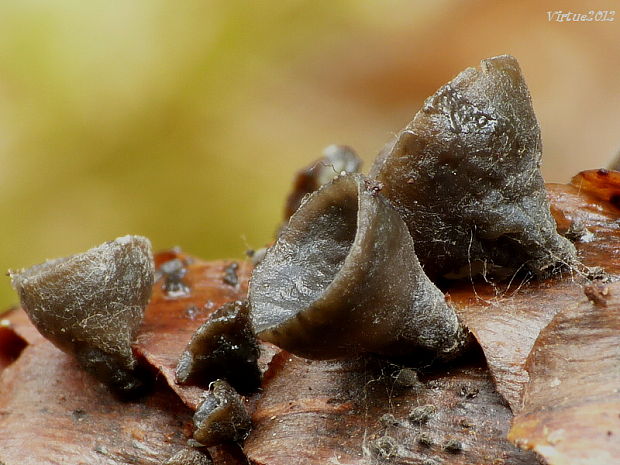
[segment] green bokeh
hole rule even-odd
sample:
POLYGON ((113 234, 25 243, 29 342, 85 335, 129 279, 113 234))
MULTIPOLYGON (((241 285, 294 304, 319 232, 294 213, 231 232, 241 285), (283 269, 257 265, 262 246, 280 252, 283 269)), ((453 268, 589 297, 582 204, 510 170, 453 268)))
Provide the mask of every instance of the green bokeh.
MULTIPOLYGON (((247 247, 260 247, 269 240, 280 218, 283 197, 294 169, 317 154, 300 139, 298 153, 287 153, 290 147, 277 147, 277 129, 260 134, 262 122, 254 119, 253 112, 269 104, 276 76, 301 53, 321 45, 322 40, 344 23, 336 5, 317 6, 314 2, 215 2, 195 1, 173 2, 152 0, 125 2, 43 2, 16 0, 0 4, 0 158, 1 162, 0 209, 4 221, 0 236, 0 268, 27 266, 51 257, 71 254, 128 232, 149 236, 157 249, 178 245, 205 258, 240 257, 247 247)), ((16 301, 6 277, 0 285, 0 308, 16 301)))
MULTIPOLYGON (((618 150, 618 110, 620 106, 620 33, 617 24, 549 24, 543 7, 535 0, 509 3, 484 0, 474 2, 391 0, 293 1, 121 0, 1 0, 0 5, 0 218, 0 270, 30 266, 49 258, 72 254, 127 233, 148 235, 157 250, 177 245, 203 258, 242 257, 245 249, 260 247, 271 240, 281 218, 283 203, 293 172, 319 156, 323 147, 332 143, 348 143, 359 151, 367 166, 384 142, 414 115, 426 97, 461 70, 491 55, 510 52, 520 59, 543 131, 545 150, 543 172, 550 181, 566 181, 576 170, 600 166, 618 150)), ((17 302, 7 277, 0 281, 0 309, 17 302)), ((562 9, 583 9, 578 0, 565 0, 562 9)))

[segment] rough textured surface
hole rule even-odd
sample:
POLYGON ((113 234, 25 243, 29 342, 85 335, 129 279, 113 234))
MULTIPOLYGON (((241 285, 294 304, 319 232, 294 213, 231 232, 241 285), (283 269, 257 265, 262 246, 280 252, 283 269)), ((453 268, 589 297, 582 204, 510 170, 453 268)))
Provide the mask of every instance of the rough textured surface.
POLYGON ((324 151, 324 156, 298 172, 294 178, 293 189, 288 196, 285 206, 284 218, 289 219, 301 204, 305 196, 317 190, 323 185, 331 181, 335 176, 340 175, 343 171, 347 173, 354 173, 359 171, 362 161, 351 147, 335 145, 330 145, 324 151))
POLYGON ((138 402, 124 403, 117 400, 106 388, 80 369, 75 360, 46 341, 27 347, 17 361, 3 371, 0 379, 0 463, 7 465, 54 465, 77 464, 102 465, 158 465, 185 444, 191 432, 191 413, 167 387, 138 402))
POLYGON ((253 418, 254 427, 244 446, 250 462, 259 465, 345 464, 351 465, 390 464, 474 464, 533 465, 538 463, 534 454, 517 449, 505 439, 512 415, 495 390, 482 360, 473 360, 463 366, 421 375, 422 387, 412 388, 394 383, 400 367, 379 360, 365 358, 342 361, 308 361, 283 352, 275 357, 265 377, 264 393, 258 403, 253 418), (411 415, 419 407, 426 408, 427 416, 411 415))
POLYGON ((196 385, 207 389, 212 381, 219 379, 224 379, 239 392, 246 394, 254 392, 260 387, 261 379, 261 372, 257 363, 260 355, 260 349, 251 325, 249 311, 249 306, 247 302, 235 301, 223 305, 211 315, 209 319, 198 328, 192 337, 186 349, 181 356, 176 369, 176 378, 178 383, 196 385))
MULTIPOLYGON (((245 446, 255 463, 268 465, 305 463, 329 463, 486 464, 537 463, 531 453, 517 451, 503 440, 512 415, 492 388, 489 375, 480 360, 467 365, 420 372, 371 359, 366 362, 308 362, 284 353, 274 359, 265 377, 264 391, 246 404, 253 410, 256 426, 245 446)), ((75 363, 42 340, 21 309, 2 315, 10 323, 3 335, 37 345, 44 344, 48 349, 33 353, 30 346, 0 377, 0 461, 10 465, 29 463, 23 459, 25 442, 36 463, 68 463, 44 461, 65 449, 86 454, 83 463, 129 463, 125 455, 91 458, 92 450, 74 439, 82 434, 71 429, 67 435, 61 434, 65 419, 58 406, 61 395, 89 396, 87 385, 108 396, 107 391, 78 369, 75 363), (59 355, 64 361, 60 382, 47 370, 59 361, 59 355), (50 386, 58 386, 63 393, 54 398, 50 386), (7 460, 7 453, 19 454, 7 460), (37 435, 38 424, 44 431, 37 435)), ((509 385, 498 373, 503 364, 506 373, 519 373, 539 331, 568 302, 584 298, 581 284, 586 268, 539 283, 524 281, 522 275, 516 276, 509 288, 492 288, 476 281, 462 289, 464 299, 470 299, 471 311, 460 309, 483 346, 498 388, 509 385), (475 293, 487 300, 494 299, 494 304, 476 299, 475 293), (509 319, 507 311, 517 316, 509 319)), ((188 283, 191 296, 171 297, 162 288, 164 278, 155 284, 153 299, 146 312, 145 327, 135 346, 137 352, 162 372, 186 403, 196 409, 204 390, 174 385, 174 366, 194 331, 220 304, 240 298, 246 288, 250 265, 240 262, 238 287, 234 288, 222 281, 230 261, 205 263, 172 251, 156 255, 155 261, 160 264, 179 257, 188 269, 183 279, 188 283)), ((605 279, 615 279, 620 272, 620 212, 612 205, 577 187, 550 185, 549 196, 559 230, 572 234, 584 264, 605 266, 605 279)), ((134 425, 151 414, 141 409, 156 408, 158 416, 179 405, 171 400, 138 408, 135 404, 105 404, 100 397, 85 403, 103 411, 88 417, 86 445, 100 429, 97 423, 114 424, 113 432, 101 429, 104 440, 114 442, 127 431, 125 424, 134 425)), ((598 427, 606 424, 604 414, 617 406, 596 401, 578 414, 584 428, 578 432, 602 451, 598 427)), ((527 438, 560 450, 562 435, 555 432, 551 410, 541 411, 536 420, 548 425, 525 423, 527 438)), ((588 340, 594 331, 605 337, 619 333, 608 323, 617 321, 601 313, 573 341, 588 340)), ((246 463, 242 454, 232 445, 209 449, 215 463, 246 463)), ((550 403, 558 402, 556 380, 541 378, 541 396, 547 389, 550 403)), ((177 442, 161 453, 159 460, 164 461, 184 446, 177 442)), ((89 410, 78 404, 69 406, 79 420, 89 410)), ((143 461, 136 453, 131 464, 154 463, 148 450, 143 461)), ((269 352, 263 344, 262 367, 277 350, 269 352)), ((185 422, 180 428, 184 437, 190 436, 192 427, 185 422)), ((571 409, 566 409, 562 420, 574 422, 571 409)), ((460 290, 449 289, 453 302, 460 290)), ((590 297, 596 301, 599 293, 591 291, 590 297)), ((568 321, 584 322, 582 316, 568 321)), ((611 440, 618 436, 613 428, 611 440)), ((614 371, 612 366, 602 374, 614 371)))
POLYGON ((560 229, 564 232, 572 230, 577 237, 576 245, 580 259, 585 266, 541 281, 532 281, 526 276, 517 276, 507 283, 494 285, 477 281, 448 290, 449 299, 457 310, 459 316, 473 333, 483 349, 491 372, 496 382, 498 390, 506 399, 515 413, 520 410, 522 392, 529 378, 524 365, 532 347, 541 330, 549 323, 557 312, 581 299, 583 294, 583 286, 589 284, 593 278, 601 277, 607 280, 616 280, 620 277, 620 211, 616 207, 572 186, 551 184, 547 186, 552 211, 560 229), (597 271, 598 266, 603 272, 597 271))
POLYGON ((557 314, 551 323, 542 331, 533 348, 527 362, 530 381, 525 392, 523 410, 515 419, 509 437, 523 448, 536 450, 552 465, 620 464, 620 283, 606 285, 602 284, 586 287, 586 296, 580 305, 570 305, 557 314))
POLYGON ((183 448, 163 463, 163 465, 212 465, 213 463, 210 456, 208 452, 202 452, 195 449, 189 448, 183 448))
POLYGON ((202 402, 194 414, 194 420, 195 430, 193 436, 195 440, 206 446, 214 446, 226 442, 235 442, 243 440, 251 428, 251 420, 243 399, 228 383, 222 380, 216 380, 209 391, 204 397, 202 402))
POLYGON ((131 349, 131 344, 142 319, 144 309, 150 297, 153 281, 153 259, 149 240, 139 236, 124 236, 74 256, 52 260, 19 272, 11 272, 12 282, 28 315, 41 334, 63 350, 74 354, 85 369, 113 388, 122 391, 130 391, 136 388, 140 383, 135 374, 136 362, 131 349))
POLYGON ((383 193, 395 205, 409 227, 421 264, 432 279, 442 276, 457 277, 480 273, 503 276, 523 267, 539 274, 545 274, 557 266, 574 262, 574 249, 568 241, 556 234, 554 222, 550 215, 540 170, 541 144, 540 132, 532 107, 530 95, 516 60, 506 55, 483 60, 479 68, 468 68, 430 97, 412 121, 385 147, 372 168, 371 175, 384 185, 383 193))
POLYGON ((417 260, 407 228, 398 214, 379 194, 380 187, 359 175, 346 175, 337 178, 310 196, 290 219, 289 223, 254 271, 249 292, 253 324, 259 337, 298 355, 315 359, 337 358, 363 352, 369 352, 387 355, 425 356, 427 360, 452 355, 461 348, 464 337, 453 309, 446 304, 443 295, 424 274, 417 260))

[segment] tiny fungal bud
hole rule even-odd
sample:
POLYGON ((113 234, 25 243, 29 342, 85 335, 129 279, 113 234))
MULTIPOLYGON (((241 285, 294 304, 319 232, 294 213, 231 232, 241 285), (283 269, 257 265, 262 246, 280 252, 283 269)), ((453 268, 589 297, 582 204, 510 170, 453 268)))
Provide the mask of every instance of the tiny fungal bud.
POLYGON ((474 424, 469 420, 465 418, 463 418, 459 421, 459 425, 462 427, 466 429, 470 429, 474 427, 474 424))
POLYGON ((463 448, 463 443, 456 439, 450 439, 443 444, 443 449, 448 452, 451 453, 456 454, 462 452, 463 448))
POLYGON ((424 384, 420 381, 418 376, 417 371, 411 368, 404 368, 399 370, 393 375, 394 381, 394 385, 401 388, 420 389, 424 387, 424 384))
POLYGON ((396 455, 398 450, 398 446, 395 439, 387 435, 381 437, 376 439, 371 443, 372 449, 375 454, 383 458, 390 458, 396 455))
POLYGON ((160 271, 164 278, 163 289, 168 297, 180 297, 189 294, 190 289, 183 279, 187 272, 187 268, 181 259, 176 258, 163 263, 159 268, 160 271))
POLYGON ((189 447, 185 447, 176 453, 162 464, 165 465, 212 465, 213 462, 209 453, 206 449, 200 451, 189 447))
POLYGON ((229 441, 238 441, 244 438, 251 428, 251 420, 240 396, 229 384, 222 380, 218 380, 212 383, 212 387, 198 408, 193 418, 195 427, 193 438, 204 446, 209 447, 229 441))
POLYGON ((385 413, 387 414, 382 415, 380 419, 381 424, 386 427, 395 426, 399 426, 400 422, 396 419, 394 415, 389 413, 385 413))
POLYGON ((256 391, 260 387, 261 375, 257 362, 260 355, 260 350, 249 319, 249 308, 246 302, 236 301, 225 304, 214 312, 207 321, 198 328, 192 337, 180 359, 176 371, 176 379, 179 384, 192 384, 207 388, 211 382, 217 379, 224 379, 240 392, 249 393, 256 391))
POLYGON ((432 437, 427 433, 423 432, 416 436, 416 439, 417 443, 424 447, 429 448, 433 446, 434 445, 434 441, 432 437))
POLYGON ((261 263, 254 269, 249 294, 252 322, 259 338, 273 343, 299 356, 315 359, 339 358, 366 352, 390 356, 422 356, 434 359, 452 357, 461 350, 465 340, 464 331, 452 307, 447 304, 441 291, 426 277, 416 257, 413 243, 406 227, 399 215, 380 194, 367 190, 364 176, 354 174, 337 178, 310 196, 292 217, 261 263))
POLYGON ((238 263, 234 262, 225 267, 223 280, 225 284, 235 287, 240 283, 238 278, 237 271, 239 267, 238 263))
POLYGON ((461 397, 465 397, 467 399, 472 399, 476 397, 479 393, 479 389, 470 385, 466 384, 465 384, 461 386, 459 393, 461 397))
POLYGON ((503 277, 521 268, 542 276, 560 265, 576 264, 576 250, 571 243, 556 232, 556 224, 552 218, 540 169, 542 144, 539 126, 534 113, 529 92, 516 59, 507 54, 483 60, 479 68, 468 68, 430 97, 414 118, 379 154, 369 175, 383 183, 382 194, 392 202, 403 217, 413 238, 420 262, 431 279, 440 277, 457 278, 485 272, 503 277))
POLYGON ((412 409, 409 415, 410 421, 414 423, 423 424, 427 422, 436 412, 436 407, 431 404, 426 404, 428 405, 419 406, 412 409))
POLYGON ((142 385, 136 374, 137 364, 131 346, 151 294, 154 277, 154 268, 150 240, 139 236, 125 236, 105 243, 80 254, 48 261, 22 271, 11 271, 12 284, 19 294, 21 304, 31 320, 41 334, 62 350, 74 354, 81 365, 98 379, 121 393, 133 391, 142 385))

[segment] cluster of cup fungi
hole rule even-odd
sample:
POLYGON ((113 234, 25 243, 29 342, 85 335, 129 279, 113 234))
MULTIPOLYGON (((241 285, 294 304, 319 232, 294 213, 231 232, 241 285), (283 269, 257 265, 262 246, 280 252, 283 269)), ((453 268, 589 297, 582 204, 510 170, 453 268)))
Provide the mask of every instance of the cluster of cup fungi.
MULTIPOLYGON (((516 59, 506 55, 483 60, 478 68, 468 68, 426 100, 414 119, 383 148, 367 176, 358 173, 361 161, 349 147, 331 146, 323 158, 301 173, 296 191, 288 198, 287 221, 253 271, 247 300, 228 303, 217 310, 195 333, 177 364, 177 383, 205 387, 207 394, 194 416, 194 440, 203 447, 242 439, 252 424, 239 393, 247 395, 260 389, 261 375, 257 363, 260 352, 257 338, 308 359, 334 359, 366 354, 439 363, 458 357, 467 345, 469 334, 439 288, 447 282, 483 274, 486 279, 501 280, 520 271, 541 277, 578 263, 573 243, 558 234, 550 212, 540 168, 541 138, 530 96, 516 59)), ((140 391, 145 382, 131 347, 151 294, 155 273, 150 241, 141 236, 124 236, 79 254, 10 273, 23 307, 39 332, 59 348, 74 355, 82 367, 115 392, 127 395, 140 391)))

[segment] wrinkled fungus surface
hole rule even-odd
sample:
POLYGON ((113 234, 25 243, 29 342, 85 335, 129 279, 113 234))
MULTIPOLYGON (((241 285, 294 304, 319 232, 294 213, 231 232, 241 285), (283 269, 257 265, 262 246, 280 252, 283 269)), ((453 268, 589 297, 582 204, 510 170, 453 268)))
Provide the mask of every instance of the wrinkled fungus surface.
POLYGON ((225 380, 241 393, 248 393, 256 391, 260 387, 261 374, 258 364, 260 350, 249 319, 249 307, 247 302, 235 301, 226 304, 214 312, 207 321, 197 329, 180 359, 176 371, 177 382, 184 384, 192 384, 207 388, 211 382, 221 378, 225 380))
POLYGON ((363 352, 405 356, 414 354, 435 357, 449 357, 460 349, 464 341, 462 330, 453 309, 446 304, 443 294, 426 277, 417 260, 407 228, 398 214, 379 194, 380 186, 358 175, 346 175, 337 178, 309 197, 291 219, 263 260, 255 269, 251 282, 249 296, 254 327, 259 337, 298 355, 315 359, 335 358, 363 352))
POLYGON ((144 311, 151 294, 154 276, 153 263, 150 240, 139 236, 124 236, 74 256, 52 260, 19 272, 11 272, 12 282, 28 315, 41 334, 63 350, 74 354, 82 366, 101 381, 120 391, 131 391, 140 385, 135 372, 137 362, 132 352, 131 345, 142 319, 144 311))
POLYGON ((385 147, 372 168, 371 175, 384 185, 382 192, 396 207, 407 224, 414 241, 421 264, 432 279, 442 276, 450 278, 465 277, 479 273, 504 277, 521 268, 544 275, 560 265, 572 265, 575 261, 575 251, 570 242, 558 235, 550 213, 540 169, 541 151, 541 136, 529 93, 516 59, 505 55, 483 60, 479 68, 468 68, 426 100, 423 107, 409 124, 385 147))
POLYGON ((212 383, 212 387, 197 410, 194 416, 194 424, 196 428, 194 432, 194 439, 205 446, 212 446, 229 441, 238 441, 244 438, 251 428, 251 420, 241 397, 229 384, 222 380, 218 380, 212 383))

